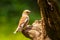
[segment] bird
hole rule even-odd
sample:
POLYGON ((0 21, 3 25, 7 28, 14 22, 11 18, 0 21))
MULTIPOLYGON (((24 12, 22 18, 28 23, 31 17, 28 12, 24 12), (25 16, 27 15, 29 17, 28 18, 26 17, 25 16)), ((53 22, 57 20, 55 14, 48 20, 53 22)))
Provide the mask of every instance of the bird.
POLYGON ((24 10, 22 13, 22 17, 20 18, 19 23, 17 29, 12 33, 16 34, 16 32, 21 31, 28 25, 29 21, 29 15, 31 11, 29 10, 24 10))

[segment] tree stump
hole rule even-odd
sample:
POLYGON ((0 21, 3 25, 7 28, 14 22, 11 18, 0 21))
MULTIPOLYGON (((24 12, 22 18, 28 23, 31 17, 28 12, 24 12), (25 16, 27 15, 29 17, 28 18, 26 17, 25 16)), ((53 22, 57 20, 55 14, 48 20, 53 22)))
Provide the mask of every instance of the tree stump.
MULTIPOLYGON (((44 26, 43 30, 45 30, 46 34, 44 38, 41 39, 44 40, 45 40, 46 35, 48 35, 48 37, 52 40, 60 40, 60 14, 59 9, 57 3, 53 0, 37 0, 38 2, 39 8, 40 6, 41 17, 42 17, 44 22, 44 26)), ((44 36, 44 35, 43 34, 43 36, 44 36)))

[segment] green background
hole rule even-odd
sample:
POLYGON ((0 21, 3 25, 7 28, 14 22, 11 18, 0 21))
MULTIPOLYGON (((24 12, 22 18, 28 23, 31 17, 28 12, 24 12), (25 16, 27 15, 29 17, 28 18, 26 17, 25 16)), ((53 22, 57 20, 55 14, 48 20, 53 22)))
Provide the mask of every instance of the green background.
POLYGON ((13 33, 17 27, 18 25, 19 20, 22 14, 23 10, 27 9, 31 10, 31 14, 30 15, 29 14, 30 18, 29 24, 32 24, 35 20, 39 20, 41 17, 40 16, 39 7, 37 3, 37 0, 0 0, 0 40, 30 40, 30 39, 25 37, 21 32, 17 32, 17 34, 13 34, 13 33))

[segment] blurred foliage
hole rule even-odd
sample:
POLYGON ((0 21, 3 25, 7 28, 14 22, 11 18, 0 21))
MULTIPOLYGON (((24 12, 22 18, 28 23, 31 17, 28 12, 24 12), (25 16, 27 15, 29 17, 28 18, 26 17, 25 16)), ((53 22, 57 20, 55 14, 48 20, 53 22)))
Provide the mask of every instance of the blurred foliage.
POLYGON ((31 23, 35 21, 33 20, 40 19, 39 8, 37 4, 37 0, 0 0, 0 40, 25 40, 29 40, 29 39, 25 37, 22 33, 17 33, 15 36, 13 33, 17 27, 18 26, 18 22, 22 14, 22 12, 23 10, 27 9, 31 10, 30 19, 30 24, 33 24, 31 23), (23 38, 24 38, 25 39, 23 39, 23 38))
MULTIPOLYGON (((31 10, 30 19, 30 23, 28 24, 31 24, 35 21, 33 20, 37 20, 41 18, 40 16, 39 7, 37 3, 37 0, 0 0, 0 40, 31 40, 27 38, 21 33, 18 33, 14 35, 13 33, 17 27, 18 23, 19 20, 22 14, 22 11, 26 9, 27 9, 31 10)), ((59 1, 60 1, 60 0, 59 0, 59 1)))

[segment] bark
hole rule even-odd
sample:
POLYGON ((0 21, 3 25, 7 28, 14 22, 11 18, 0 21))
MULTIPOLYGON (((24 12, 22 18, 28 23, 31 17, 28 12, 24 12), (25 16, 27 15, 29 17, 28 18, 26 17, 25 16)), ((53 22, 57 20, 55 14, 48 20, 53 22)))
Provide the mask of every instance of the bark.
MULTIPOLYGON (((50 39, 51 40, 60 40, 60 14, 59 9, 57 3, 53 0, 38 0, 38 4, 40 8, 41 16, 43 19, 43 21, 44 25, 42 26, 44 31, 43 32, 42 30, 43 34, 45 33, 45 35, 41 35, 43 36, 42 40, 45 40, 46 38, 46 37, 50 39)), ((41 40, 41 39, 40 38, 40 40, 41 40)))

